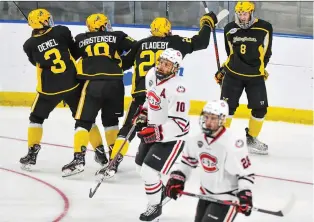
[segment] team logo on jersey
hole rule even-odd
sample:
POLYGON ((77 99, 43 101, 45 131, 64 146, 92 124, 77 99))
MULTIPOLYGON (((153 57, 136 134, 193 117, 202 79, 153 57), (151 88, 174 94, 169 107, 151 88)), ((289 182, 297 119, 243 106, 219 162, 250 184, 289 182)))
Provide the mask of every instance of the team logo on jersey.
POLYGON ((244 146, 244 141, 240 139, 236 141, 235 146, 238 148, 240 148, 244 146))
POLYGON ((177 92, 182 93, 184 93, 186 91, 185 87, 181 86, 178 86, 177 91, 177 92))
POLYGON ((233 28, 228 32, 231 34, 233 34, 237 32, 237 28, 233 28))
POLYGON ((216 157, 211 155, 207 153, 201 153, 200 156, 200 162, 205 172, 212 173, 217 172, 219 170, 217 166, 217 164, 218 162, 216 157))
POLYGON ((147 94, 148 102, 150 109, 154 110, 156 111, 161 109, 160 102, 161 104, 161 99, 158 97, 154 91, 149 91, 147 94))
POLYGON ((203 145, 203 142, 202 141, 198 141, 197 144, 200 149, 203 145))

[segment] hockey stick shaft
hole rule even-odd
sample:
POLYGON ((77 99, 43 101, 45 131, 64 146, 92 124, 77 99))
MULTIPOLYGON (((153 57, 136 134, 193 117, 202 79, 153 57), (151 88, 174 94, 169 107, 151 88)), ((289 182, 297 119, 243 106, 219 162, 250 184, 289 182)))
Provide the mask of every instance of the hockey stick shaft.
POLYGON ((169 12, 170 2, 168 1, 166 1, 166 18, 169 19, 169 12))
MULTIPOLYGON (((212 32, 213 32, 214 48, 216 57, 217 69, 220 70, 220 62, 218 48, 216 33, 216 31, 215 27, 213 27, 212 32)), ((206 2, 204 1, 202 1, 202 2, 204 6, 206 14, 207 13, 209 13, 209 10, 206 2)))
MULTIPOLYGON (((267 210, 255 207, 252 207, 252 210, 255 211, 259 212, 276 216, 282 217, 291 209, 293 204, 294 204, 294 196, 292 196, 292 197, 283 209, 283 210, 275 211, 267 210), (287 210, 284 210, 285 208, 287 210), (287 212, 284 212, 285 211, 287 212)), ((220 200, 204 195, 196 194, 182 191, 181 194, 184 195, 200 199, 212 202, 221 204, 226 205, 238 207, 240 206, 236 203, 232 203, 234 202, 220 200)))
MULTIPOLYGON (((136 126, 136 124, 133 124, 132 127, 125 138, 118 151, 117 155, 115 155, 114 159, 111 161, 110 162, 108 166, 106 167, 109 169, 115 164, 119 157, 118 155, 122 150, 124 146, 134 131, 136 126)), ((105 177, 104 175, 98 182, 95 188, 94 189, 90 188, 89 197, 92 198, 100 186, 103 181, 104 181, 105 177)))
POLYGON ((21 9, 14 0, 13 2, 17 8, 25 18, 28 22, 28 18, 27 17, 21 9))

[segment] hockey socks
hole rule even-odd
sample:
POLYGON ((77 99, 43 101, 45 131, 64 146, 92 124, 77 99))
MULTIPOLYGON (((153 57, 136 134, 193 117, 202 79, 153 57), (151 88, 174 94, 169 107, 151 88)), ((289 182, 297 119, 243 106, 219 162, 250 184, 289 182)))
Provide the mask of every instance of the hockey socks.
MULTIPOLYGON (((114 144, 110 158, 111 159, 113 159, 117 154, 119 150, 125 139, 126 138, 117 138, 114 144)), ((127 140, 123 147, 120 153, 123 156, 125 156, 128 150, 129 146, 129 142, 127 140)))
POLYGON ((87 146, 89 142, 89 133, 86 129, 79 127, 78 127, 75 132, 74 139, 74 151, 75 153, 79 153, 82 152, 82 147, 87 147, 87 146))
POLYGON ((94 150, 98 147, 103 145, 103 143, 102 139, 101 134, 97 125, 95 124, 94 123, 89 133, 89 140, 94 150))
POLYGON ((28 148, 30 148, 34 146, 36 144, 40 144, 42 138, 43 132, 42 124, 30 123, 28 129, 28 148))
POLYGON ((262 128, 264 120, 264 118, 260 119, 261 118, 256 118, 252 116, 251 115, 249 122, 249 129, 248 134, 253 137, 254 137, 254 138, 258 136, 262 128))
POLYGON ((119 130, 118 126, 113 126, 109 127, 105 127, 105 139, 106 137, 107 146, 111 146, 116 142, 114 141, 118 138, 117 137, 119 130))

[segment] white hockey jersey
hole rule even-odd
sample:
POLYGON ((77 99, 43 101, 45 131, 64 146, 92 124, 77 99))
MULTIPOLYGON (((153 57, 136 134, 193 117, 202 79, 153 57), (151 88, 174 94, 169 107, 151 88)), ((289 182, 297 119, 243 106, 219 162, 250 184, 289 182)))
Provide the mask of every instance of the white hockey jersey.
POLYGON ((161 125, 163 138, 160 142, 166 142, 179 140, 189 132, 190 125, 188 113, 190 108, 190 102, 187 96, 187 89, 185 85, 178 75, 166 80, 161 81, 156 78, 155 72, 155 68, 153 66, 148 72, 145 78, 147 91, 146 96, 146 100, 143 106, 147 108, 148 115, 148 125, 161 125))
POLYGON ((254 174, 251 172, 252 170, 245 138, 238 137, 234 137, 230 129, 224 129, 214 138, 207 137, 202 133, 188 139, 184 148, 180 164, 178 170, 182 171, 188 179, 192 169, 200 165, 200 180, 201 186, 200 188, 202 193, 221 200, 229 200, 234 201, 238 199, 233 195, 240 190, 250 189, 254 183, 254 174))

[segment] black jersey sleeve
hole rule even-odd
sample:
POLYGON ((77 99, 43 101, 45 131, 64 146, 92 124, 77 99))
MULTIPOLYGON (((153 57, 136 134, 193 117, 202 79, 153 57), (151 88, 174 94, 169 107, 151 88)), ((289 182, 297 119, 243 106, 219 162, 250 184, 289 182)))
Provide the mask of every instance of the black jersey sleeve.
POLYGON ((23 48, 23 49, 27 56, 29 61, 35 66, 36 66, 36 63, 32 55, 32 50, 30 48, 30 44, 31 44, 30 40, 28 40, 24 43, 23 48))
POLYGON ((270 34, 266 35, 265 40, 266 44, 269 44, 266 46, 267 48, 264 58, 264 62, 265 66, 266 67, 269 61, 272 54, 272 48, 273 32, 273 28, 271 24, 269 22, 266 26, 266 30, 267 29, 269 33, 270 34))
POLYGON ((122 61, 122 68, 123 70, 127 70, 131 68, 134 64, 137 52, 138 52, 138 49, 141 44, 141 41, 136 41, 138 42, 133 43, 132 47, 125 55, 121 57, 122 61))
MULTIPOLYGON (((180 42, 180 46, 174 48, 179 48, 179 49, 184 55, 192 53, 192 52, 200 50, 205 49, 208 47, 210 38, 211 30, 212 29, 208 26, 204 25, 199 31, 198 34, 195 35, 191 38, 184 37, 180 37, 181 41, 180 42)), ((174 45, 176 44, 175 42, 174 45)))

